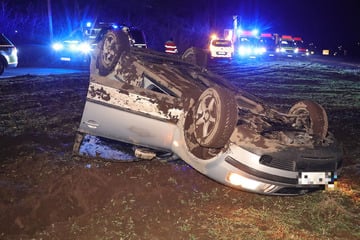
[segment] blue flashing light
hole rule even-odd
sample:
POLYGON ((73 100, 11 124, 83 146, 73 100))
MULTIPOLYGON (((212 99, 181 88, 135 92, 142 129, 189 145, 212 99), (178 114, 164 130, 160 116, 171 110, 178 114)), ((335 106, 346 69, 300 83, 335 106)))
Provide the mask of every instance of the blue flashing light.
POLYGON ((88 53, 91 51, 91 46, 87 43, 81 43, 79 46, 79 50, 83 53, 87 54, 88 53))
POLYGON ((114 24, 112 26, 113 29, 118 29, 120 27, 118 25, 114 24))
POLYGON ((87 22, 86 25, 86 27, 91 27, 92 23, 91 22, 87 22))
POLYGON ((58 43, 54 43, 52 46, 52 48, 56 51, 62 50, 64 46, 62 45, 64 44, 58 43))
POLYGON ((256 36, 259 34, 259 30, 257 29, 253 29, 252 32, 253 35, 256 36))
POLYGON ((242 46, 240 47, 239 47, 238 51, 239 55, 243 56, 248 55, 250 55, 252 51, 253 50, 249 47, 246 47, 242 46))
POLYGON ((245 56, 260 55, 264 54, 266 52, 266 48, 262 47, 248 46, 241 46, 238 48, 238 52, 240 56, 245 56))

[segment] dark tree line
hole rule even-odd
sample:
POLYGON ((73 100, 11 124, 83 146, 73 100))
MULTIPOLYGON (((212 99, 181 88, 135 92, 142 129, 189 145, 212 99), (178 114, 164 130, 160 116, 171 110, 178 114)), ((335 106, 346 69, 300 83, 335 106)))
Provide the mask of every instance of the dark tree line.
POLYGON ((25 5, 14 6, 14 2, 6 1, 0 1, 0 32, 2 32, 9 36, 13 41, 24 41, 38 38, 39 36, 43 36, 48 34, 48 29, 41 26, 46 26, 47 22, 46 8, 38 4, 34 4, 33 2, 29 2, 25 5))
POLYGON ((60 36, 66 36, 74 29, 79 27, 87 21, 108 21, 117 22, 138 27, 145 31, 150 47, 157 49, 163 49, 163 43, 171 37, 175 40, 178 45, 180 52, 191 46, 204 47, 208 40, 209 33, 218 26, 213 16, 214 16, 217 0, 206 0, 190 1, 188 0, 178 1, 175 6, 173 1, 153 0, 134 0, 130 1, 98 0, 89 0, 85 1, 81 0, 32 0, 26 1, 6 0, 0 2, 0 32, 4 32, 7 35, 16 43, 26 42, 47 43, 60 36))

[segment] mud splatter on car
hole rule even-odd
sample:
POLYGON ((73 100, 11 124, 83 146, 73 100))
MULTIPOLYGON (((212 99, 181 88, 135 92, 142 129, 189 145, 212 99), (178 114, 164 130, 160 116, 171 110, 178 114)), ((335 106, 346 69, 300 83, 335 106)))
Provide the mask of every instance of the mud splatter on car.
POLYGON ((78 152, 84 133, 129 143, 146 148, 170 152, 207 176, 223 184, 236 188, 264 194, 300 194, 334 184, 340 171, 342 160, 342 149, 328 128, 327 114, 321 105, 309 100, 300 101, 291 107, 287 112, 281 111, 244 91, 238 90, 222 77, 211 72, 203 64, 201 50, 189 50, 182 56, 171 56, 149 49, 132 48, 125 33, 121 31, 108 31, 92 56, 89 90, 73 152, 78 152))

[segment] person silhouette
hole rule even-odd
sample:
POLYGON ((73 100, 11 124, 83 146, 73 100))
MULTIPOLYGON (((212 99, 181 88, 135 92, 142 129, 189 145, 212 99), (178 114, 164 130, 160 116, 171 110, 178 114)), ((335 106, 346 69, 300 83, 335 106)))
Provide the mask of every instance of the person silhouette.
POLYGON ((178 53, 177 47, 173 39, 174 38, 171 38, 165 42, 165 53, 174 54, 178 53))

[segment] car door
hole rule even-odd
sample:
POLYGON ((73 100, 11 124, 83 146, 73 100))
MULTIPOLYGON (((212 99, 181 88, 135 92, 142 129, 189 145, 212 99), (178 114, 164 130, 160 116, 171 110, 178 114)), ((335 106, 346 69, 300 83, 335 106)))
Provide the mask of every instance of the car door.
POLYGON ((93 74, 90 78, 91 80, 89 86, 85 105, 79 129, 80 132, 143 146, 160 149, 167 150, 171 148, 174 133, 177 127, 176 124, 182 112, 182 104, 176 96, 172 96, 161 86, 153 79, 143 74, 138 81, 129 83, 112 78, 106 78, 93 74))

